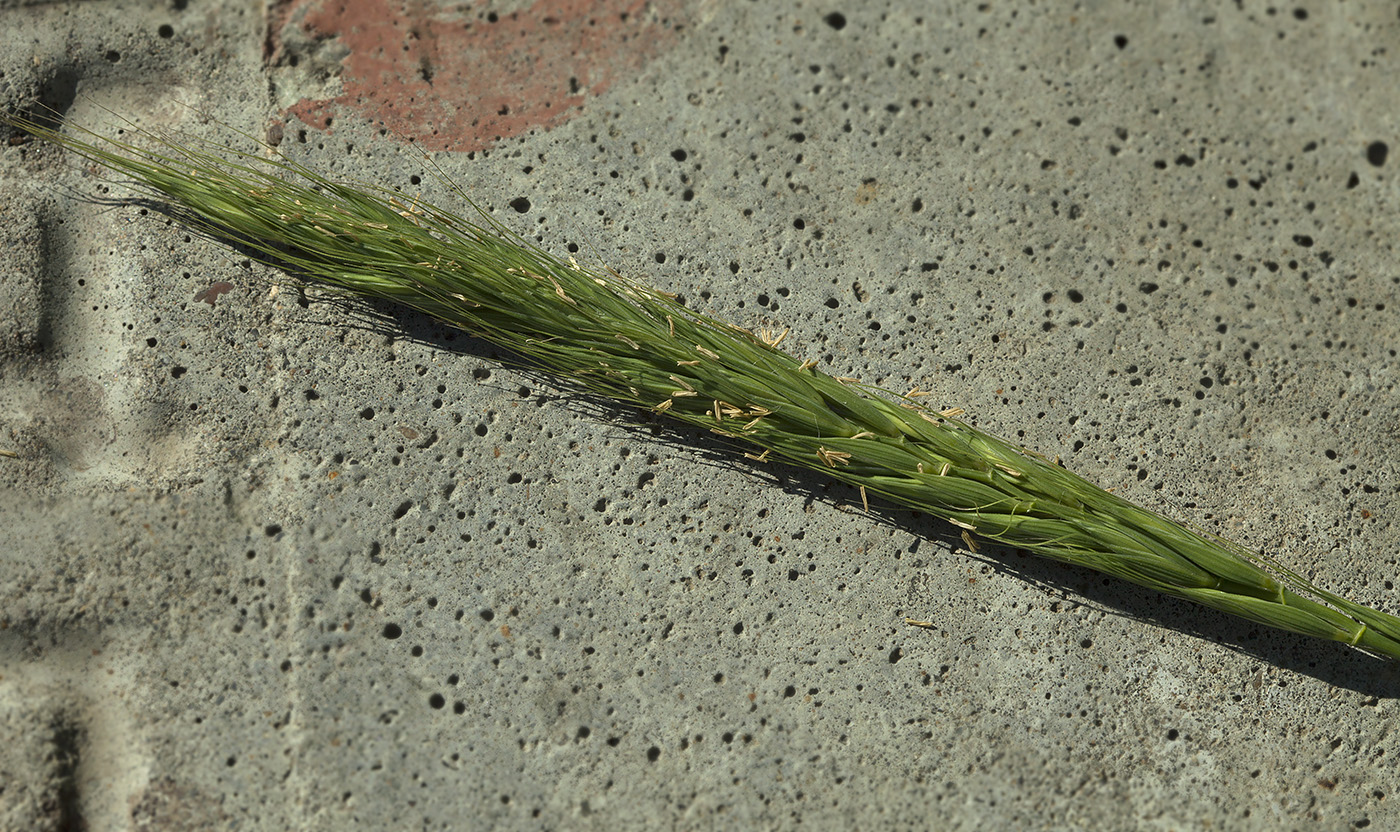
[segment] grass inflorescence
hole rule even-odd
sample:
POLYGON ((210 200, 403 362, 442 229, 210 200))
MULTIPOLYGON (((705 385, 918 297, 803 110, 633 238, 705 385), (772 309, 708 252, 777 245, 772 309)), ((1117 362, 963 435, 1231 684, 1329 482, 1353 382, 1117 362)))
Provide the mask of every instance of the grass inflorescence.
POLYGON ((63 131, 11 116, 10 126, 67 148, 99 165, 132 177, 149 195, 175 206, 202 230, 245 247, 300 278, 362 296, 393 300, 512 350, 599 393, 752 445, 752 459, 780 460, 813 469, 899 504, 938 516, 971 534, 1117 577, 1283 630, 1337 641, 1400 659, 1400 619, 1322 590, 1278 565, 1210 533, 1195 531, 1107 492, 1043 457, 970 426, 953 411, 933 412, 909 398, 829 375, 777 348, 779 340, 705 317, 663 292, 622 277, 559 259, 518 237, 478 209, 466 216, 371 185, 333 181, 291 160, 138 133, 154 150, 83 130, 63 131))

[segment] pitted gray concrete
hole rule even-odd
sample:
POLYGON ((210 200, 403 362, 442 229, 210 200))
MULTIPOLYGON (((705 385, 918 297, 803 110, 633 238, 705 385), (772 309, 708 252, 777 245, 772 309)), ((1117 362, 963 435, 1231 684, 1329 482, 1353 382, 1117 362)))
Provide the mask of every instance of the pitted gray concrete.
MULTIPOLYGON (((754 465, 714 437, 671 427, 505 365, 492 347, 394 309, 337 302, 136 206, 107 204, 130 194, 55 148, 17 142, 0 149, 0 451, 0 642, 0 829, 629 829, 633 828, 1388 829, 1399 823, 1391 737, 1400 691, 1395 666, 1004 550, 967 551, 955 529, 877 505, 817 476, 754 465), (208 304, 193 297, 219 281, 233 286, 208 304)), ((718 1, 681 8, 656 54, 558 119, 472 152, 435 152, 432 160, 495 216, 552 251, 643 277, 712 315, 753 328, 793 329, 784 346, 833 372, 905 391, 911 387, 1133 499, 1261 550, 1324 587, 1392 611, 1397 608, 1397 280, 1400 21, 1392 5, 927 4, 895 1, 835 7, 718 1)), ((262 13, 244 6, 139 9, 76 4, 5 7, 0 67, 6 111, 44 101, 72 121, 115 136, 115 118, 251 147, 202 115, 262 137, 274 123, 286 154, 324 171, 453 202, 405 138, 341 115, 328 130, 277 111, 299 95, 340 94, 335 43, 284 38, 330 76, 264 66, 262 13)), ((476 26, 518 15, 616 15, 616 9, 514 3, 462 11, 476 26)))

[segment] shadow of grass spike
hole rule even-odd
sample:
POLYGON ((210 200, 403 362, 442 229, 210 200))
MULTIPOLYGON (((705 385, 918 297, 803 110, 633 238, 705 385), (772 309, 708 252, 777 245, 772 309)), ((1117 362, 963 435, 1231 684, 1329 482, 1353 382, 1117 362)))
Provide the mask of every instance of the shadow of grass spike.
POLYGON ((130 126, 133 139, 119 142, 70 124, 66 133, 30 117, 0 116, 9 127, 66 148, 95 164, 130 177, 142 192, 177 209, 195 229, 237 245, 306 281, 364 297, 392 300, 513 351, 594 392, 752 445, 754 460, 776 459, 803 466, 1005 545, 1094 570, 1285 631, 1336 641, 1391 658, 1400 658, 1400 619, 1321 589, 1267 558, 1134 505, 1035 454, 904 396, 824 374, 757 335, 699 314, 667 294, 607 271, 594 271, 550 255, 493 220, 444 176, 443 181, 472 209, 464 216, 372 184, 333 181, 275 152, 266 158, 205 141, 178 141, 130 126))

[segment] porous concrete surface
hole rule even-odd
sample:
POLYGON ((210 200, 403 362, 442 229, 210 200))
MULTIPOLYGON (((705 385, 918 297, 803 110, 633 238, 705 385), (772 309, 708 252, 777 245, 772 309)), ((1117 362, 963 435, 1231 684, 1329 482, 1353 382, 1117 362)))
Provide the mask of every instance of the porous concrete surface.
MULTIPOLYGON (((614 407, 503 363, 494 348, 392 308, 339 303, 181 228, 62 151, 15 137, 0 149, 0 450, 0 656, 0 828, 27 829, 630 829, 643 828, 1234 829, 1397 829, 1397 668, 1338 645, 1295 637, 1012 551, 967 547, 946 525, 876 505, 820 477, 752 464, 718 439, 614 407), (220 280, 233 285, 210 305, 193 297, 220 280)), ((1008 3, 538 2, 493 5, 6 3, 0 13, 0 90, 7 113, 45 103, 71 122, 116 135, 115 113, 143 127, 251 146, 214 123, 277 139, 283 152, 320 169, 451 203, 414 146, 499 218, 552 250, 654 282, 707 313, 750 327, 792 328, 785 346, 836 374, 911 388, 1136 500, 1259 549, 1333 591, 1397 609, 1397 277, 1400 18, 1393 3, 1008 3)))

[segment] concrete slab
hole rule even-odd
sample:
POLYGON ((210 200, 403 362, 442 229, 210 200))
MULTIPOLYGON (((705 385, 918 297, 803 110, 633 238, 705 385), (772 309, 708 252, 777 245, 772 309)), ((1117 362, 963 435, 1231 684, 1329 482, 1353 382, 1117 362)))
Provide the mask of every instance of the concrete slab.
MULTIPOLYGON (((1385 829, 1400 823, 1390 742, 1400 688, 1394 666, 1004 550, 969 554, 946 526, 876 506, 818 476, 754 467, 716 439, 615 409, 503 364, 495 349, 406 313, 332 301, 136 207, 103 204, 127 193, 52 147, 0 147, 0 447, 17 456, 0 459, 0 821, 15 829, 674 828, 1385 829)), ((81 125, 115 131, 114 112, 145 127, 240 143, 205 113, 320 169, 451 202, 410 141, 499 218, 553 251, 607 264, 683 295, 697 308, 748 327, 791 326, 788 348, 842 375, 911 388, 1134 499, 1267 552, 1325 587, 1393 611, 1396 604, 1397 201, 1397 19, 1392 5, 992 4, 591 3, 541 0, 465 5, 9 5, 1 12, 0 87, 7 112, 41 100, 81 125)))

